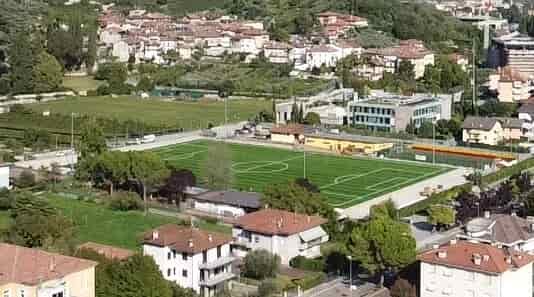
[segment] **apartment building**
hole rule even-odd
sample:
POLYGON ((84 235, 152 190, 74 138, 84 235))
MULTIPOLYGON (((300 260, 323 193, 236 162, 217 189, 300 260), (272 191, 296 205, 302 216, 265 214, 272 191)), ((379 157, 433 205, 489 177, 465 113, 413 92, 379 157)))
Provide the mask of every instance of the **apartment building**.
POLYGON ((515 103, 526 100, 530 97, 531 81, 527 77, 516 70, 508 66, 498 69, 497 73, 489 76, 489 90, 496 92, 500 102, 515 103))
POLYGON ((281 210, 271 209, 265 209, 245 215, 237 219, 233 227, 234 247, 234 254, 241 256, 245 256, 248 251, 253 250, 264 249, 272 253, 280 256, 282 264, 288 265, 290 260, 297 256, 312 257, 316 257, 320 256, 320 246, 329 240, 328 235, 321 226, 326 223, 326 219, 316 216, 310 216, 281 210))
POLYGON ((522 121, 522 131, 523 135, 526 139, 530 140, 534 139, 534 104, 532 103, 526 103, 521 106, 518 110, 518 119, 522 121))
POLYGON ((50 253, 41 250, 28 248, 4 243, 0 243, 0 296, 5 297, 95 297, 95 268, 98 264, 92 261, 50 253))
POLYGON ((534 75, 534 38, 532 37, 514 32, 514 33, 494 38, 493 41, 496 59, 495 64, 499 67, 509 66, 525 75, 534 75))
POLYGON ((533 274, 532 269, 533 256, 523 253, 500 248, 486 244, 452 240, 449 244, 437 246, 419 255, 420 265, 420 297, 464 296, 469 297, 532 297, 533 274))
POLYGON ((378 91, 373 91, 370 95, 360 100, 349 102, 349 113, 351 117, 348 121, 354 126, 360 126, 369 129, 388 131, 404 131, 407 126, 412 122, 417 128, 425 121, 434 122, 441 119, 451 119, 451 110, 452 96, 448 95, 415 94, 411 96, 406 96, 378 91))
POLYGON ((492 117, 494 118, 469 116, 464 121, 462 125, 462 141, 466 143, 494 145, 499 145, 502 141, 513 140, 520 140, 523 136, 523 121, 516 118, 506 118, 492 117))
POLYGON ((229 280, 233 279, 235 275, 232 270, 232 265, 235 259, 231 254, 230 247, 231 237, 217 233, 203 231, 193 227, 168 224, 159 227, 145 234, 143 244, 143 253, 153 257, 165 279, 176 283, 182 287, 191 288, 204 297, 211 297, 229 287, 229 280))

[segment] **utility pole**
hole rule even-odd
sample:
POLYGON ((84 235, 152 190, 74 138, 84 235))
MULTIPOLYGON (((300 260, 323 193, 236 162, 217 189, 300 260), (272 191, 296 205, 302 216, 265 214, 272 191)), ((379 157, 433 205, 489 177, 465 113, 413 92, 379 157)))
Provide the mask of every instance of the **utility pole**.
POLYGON ((74 152, 74 114, 75 113, 71 112, 71 151, 74 152))
POLYGON ((477 98, 476 75, 476 40, 477 39, 473 38, 472 55, 472 89, 473 87, 472 102, 474 115, 478 115, 477 108, 477 102, 476 104, 477 98))
POLYGON ((432 121, 432 128, 433 132, 432 133, 433 137, 432 144, 432 162, 434 166, 435 164, 435 128, 436 122, 434 121, 432 121))
POLYGON ((306 152, 304 149, 303 154, 304 159, 303 164, 303 176, 305 180, 306 178, 306 152))

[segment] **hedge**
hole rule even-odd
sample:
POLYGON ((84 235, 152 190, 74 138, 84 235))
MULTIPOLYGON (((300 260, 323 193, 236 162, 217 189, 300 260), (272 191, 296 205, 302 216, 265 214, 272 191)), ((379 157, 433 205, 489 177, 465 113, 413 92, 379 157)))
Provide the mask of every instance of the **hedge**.
POLYGON ((316 273, 311 273, 306 276, 305 278, 295 281, 295 284, 301 287, 302 290, 307 290, 317 286, 324 282, 326 278, 326 274, 322 272, 314 272, 316 273))
POLYGON ((470 191, 471 187, 471 183, 467 183, 462 185, 456 186, 444 191, 437 193, 433 194, 428 198, 423 200, 401 209, 399 209, 399 217, 405 217, 410 216, 414 214, 419 213, 426 211, 429 206, 436 204, 443 204, 448 202, 452 200, 460 193, 464 191, 470 191))
POLYGON ((298 256, 290 260, 290 266, 296 268, 304 270, 319 272, 321 272, 325 270, 325 265, 323 260, 319 259, 309 259, 305 257, 302 256, 298 256))
POLYGON ((514 175, 519 174, 523 171, 530 168, 534 167, 534 158, 530 158, 519 162, 509 167, 503 168, 497 171, 484 176, 481 179, 483 184, 490 184, 504 179, 514 175))

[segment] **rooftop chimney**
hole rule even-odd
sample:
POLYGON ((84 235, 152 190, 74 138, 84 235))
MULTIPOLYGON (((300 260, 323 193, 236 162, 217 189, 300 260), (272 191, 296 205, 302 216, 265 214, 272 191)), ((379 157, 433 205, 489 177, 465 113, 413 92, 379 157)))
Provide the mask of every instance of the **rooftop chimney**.
POLYGON ((194 244, 192 239, 189 239, 189 247, 192 248, 193 248, 194 244))
POLYGON ((506 255, 505 260, 507 264, 511 264, 512 263, 512 259, 511 256, 507 256, 506 255))
POLYGON ((490 217, 490 211, 484 211, 484 218, 489 219, 490 217))
POLYGON ((481 258, 480 254, 475 254, 477 253, 473 254, 473 263, 476 265, 481 265, 482 256, 481 258))
POLYGON ((438 258, 443 259, 445 259, 447 256, 447 252, 443 250, 442 251, 438 251, 438 258))
POLYGON ((52 272, 55 271, 56 265, 55 261, 55 257, 53 255, 50 260, 49 266, 49 270, 52 272))
POLYGON ((158 240, 159 238, 159 232, 156 230, 155 229, 152 233, 152 239, 154 240, 158 240))
POLYGON ((439 245, 438 244, 434 244, 433 247, 433 249, 438 249, 439 247, 439 245))
POLYGON ((211 234, 209 234, 208 237, 208 241, 211 242, 213 241, 213 238, 211 234))
POLYGON ((514 217, 516 216, 516 211, 512 210, 514 211, 511 211, 511 216, 514 217))
POLYGON ((490 261, 489 260, 489 255, 483 255, 483 258, 484 262, 490 261))
POLYGON ((452 239, 451 241, 450 239, 450 245, 454 245, 457 244, 457 240, 456 239, 452 239))

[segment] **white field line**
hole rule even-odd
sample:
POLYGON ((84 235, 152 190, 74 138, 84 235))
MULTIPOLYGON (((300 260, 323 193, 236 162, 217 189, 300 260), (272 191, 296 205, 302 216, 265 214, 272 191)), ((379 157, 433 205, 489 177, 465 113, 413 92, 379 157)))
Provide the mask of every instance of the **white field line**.
MULTIPOLYGON (((259 168, 266 167, 276 164, 282 164, 282 163, 294 160, 301 158, 303 158, 304 157, 300 155, 298 156, 289 158, 284 160, 276 161, 265 161, 266 163, 241 170, 237 171, 236 170, 232 168, 232 169, 238 173, 246 173, 259 168)), ((245 162, 240 162, 240 163, 236 163, 233 165, 231 166, 233 167, 241 163, 241 164, 247 163, 245 162)), ((263 162, 261 161, 252 161, 255 162, 263 162)))
POLYGON ((396 177, 380 182, 374 184, 366 187, 366 189, 373 189, 383 184, 386 184, 392 181, 396 180, 400 180, 404 181, 409 178, 401 177, 396 177))

